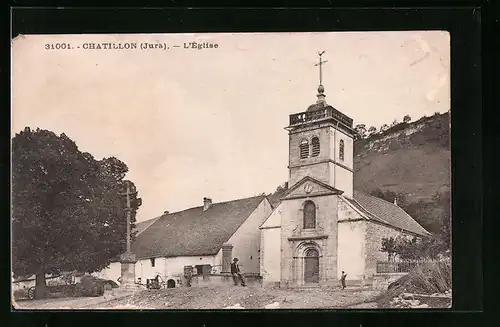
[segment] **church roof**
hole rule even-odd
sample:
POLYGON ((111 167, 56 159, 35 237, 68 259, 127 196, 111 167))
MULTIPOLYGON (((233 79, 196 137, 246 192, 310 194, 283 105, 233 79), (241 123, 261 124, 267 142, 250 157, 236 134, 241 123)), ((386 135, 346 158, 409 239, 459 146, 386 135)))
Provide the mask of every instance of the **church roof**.
POLYGON ((400 207, 394 204, 379 198, 358 191, 354 191, 354 199, 350 199, 343 197, 350 203, 369 218, 382 223, 419 235, 426 236, 431 235, 425 229, 400 207))
POLYGON ((196 256, 215 255, 220 249, 246 220, 265 198, 265 196, 258 196, 220 203, 213 203, 205 212, 201 206, 182 211, 163 215, 157 218, 137 235, 135 242, 131 246, 131 250, 140 259, 158 257, 196 256))
MULTIPOLYGON (((342 196, 347 201, 367 218, 374 221, 391 226, 395 228, 404 230, 411 233, 423 236, 427 236, 431 234, 426 230, 406 212, 400 207, 392 203, 359 191, 353 190, 353 199, 342 196)), ((281 201, 281 199, 273 201, 273 208, 277 208, 281 201)), ((299 181, 296 185, 300 183, 299 181)))

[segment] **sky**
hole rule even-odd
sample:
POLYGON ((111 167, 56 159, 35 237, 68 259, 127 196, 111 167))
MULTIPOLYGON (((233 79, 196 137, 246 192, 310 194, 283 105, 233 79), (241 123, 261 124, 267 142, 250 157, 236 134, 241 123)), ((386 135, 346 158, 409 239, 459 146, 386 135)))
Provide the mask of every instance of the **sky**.
POLYGON ((310 104, 315 103, 319 81, 318 52, 324 51, 323 81, 327 103, 354 119, 354 124, 380 127, 408 114, 414 119, 450 110, 450 38, 446 31, 407 31, 403 32, 277 33, 246 34, 48 35, 18 36, 12 43, 12 136, 27 127, 46 129, 68 135, 82 151, 91 153, 96 159, 113 156, 125 162, 129 168, 128 178, 135 183, 144 202, 137 215, 138 222, 159 216, 166 210, 173 212, 202 205, 204 196, 222 202, 271 192, 288 179, 288 136, 285 130, 291 114, 305 111, 310 104), (84 43, 138 43, 138 49, 96 50, 84 49, 84 43), (211 49, 184 49, 184 42, 208 42, 219 46, 211 49), (141 50, 139 45, 143 42, 165 44, 171 48, 141 50), (50 49, 50 44, 68 44, 72 49, 50 49))

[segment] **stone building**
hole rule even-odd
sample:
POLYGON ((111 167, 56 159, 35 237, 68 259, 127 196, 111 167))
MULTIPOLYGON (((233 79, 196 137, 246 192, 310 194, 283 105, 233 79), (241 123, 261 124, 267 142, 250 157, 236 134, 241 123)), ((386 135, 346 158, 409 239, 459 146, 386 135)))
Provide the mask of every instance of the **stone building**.
MULTIPOLYGON (((260 232, 259 227, 272 211, 271 205, 265 196, 259 196, 219 203, 212 203, 212 199, 204 198, 203 206, 172 213, 166 213, 159 217, 136 224, 136 239, 131 246, 131 250, 136 256, 138 261, 135 265, 135 279, 143 283, 159 274, 167 283, 168 287, 176 287, 184 284, 184 266, 193 266, 195 274, 205 274, 225 272, 230 272, 230 264, 233 258, 237 257, 244 273, 252 273, 258 276, 260 269, 260 232)), ((110 264, 108 268, 98 272, 97 276, 108 279, 117 280, 121 274, 120 262, 116 261, 110 264)))
POLYGON ((287 128, 289 135, 289 188, 268 218, 261 226, 261 267, 260 271, 264 284, 278 284, 282 286, 319 285, 337 285, 342 271, 346 271, 348 283, 370 283, 375 272, 377 261, 386 260, 388 256, 380 251, 382 238, 397 235, 424 236, 430 234, 397 205, 357 191, 353 190, 353 153, 354 137, 353 120, 333 107, 327 104, 325 100, 324 88, 321 84, 318 89, 317 102, 308 107, 306 111, 290 115, 290 124, 287 128))

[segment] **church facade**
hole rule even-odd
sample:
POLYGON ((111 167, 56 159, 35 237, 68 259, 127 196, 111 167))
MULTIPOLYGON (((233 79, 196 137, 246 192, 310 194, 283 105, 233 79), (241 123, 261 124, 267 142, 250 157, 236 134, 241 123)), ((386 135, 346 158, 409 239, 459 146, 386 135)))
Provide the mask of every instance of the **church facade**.
POLYGON ((284 286, 327 285, 337 285, 342 271, 346 272, 348 284, 369 284, 376 270, 376 261, 386 261, 388 256, 380 251, 382 238, 399 235, 416 236, 425 236, 430 234, 397 205, 353 190, 354 166, 354 137, 353 120, 333 107, 327 104, 325 100, 324 88, 321 84, 318 89, 317 101, 304 112, 290 115, 290 124, 287 128, 289 135, 289 188, 273 211, 260 227, 261 233, 260 272, 264 284, 284 286))

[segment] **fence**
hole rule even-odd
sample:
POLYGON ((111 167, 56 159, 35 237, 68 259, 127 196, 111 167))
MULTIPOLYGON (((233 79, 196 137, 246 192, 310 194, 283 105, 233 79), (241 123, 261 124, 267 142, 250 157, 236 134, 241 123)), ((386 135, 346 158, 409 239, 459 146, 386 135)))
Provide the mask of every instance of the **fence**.
POLYGON ((421 263, 421 262, 416 261, 412 261, 390 262, 389 261, 383 262, 379 262, 381 261, 377 262, 376 272, 379 273, 407 273, 414 269, 415 267, 421 263))

